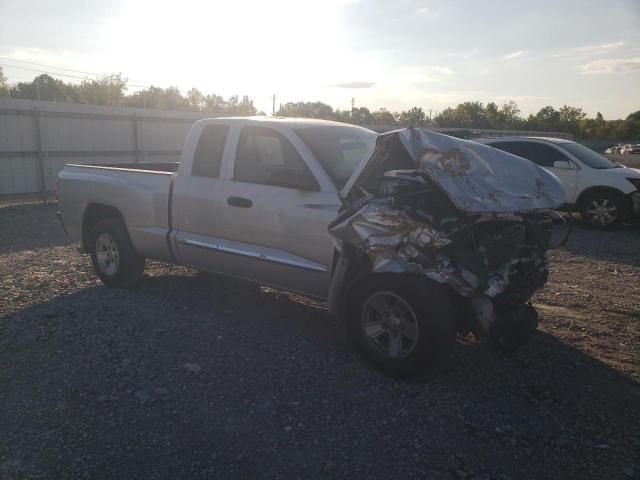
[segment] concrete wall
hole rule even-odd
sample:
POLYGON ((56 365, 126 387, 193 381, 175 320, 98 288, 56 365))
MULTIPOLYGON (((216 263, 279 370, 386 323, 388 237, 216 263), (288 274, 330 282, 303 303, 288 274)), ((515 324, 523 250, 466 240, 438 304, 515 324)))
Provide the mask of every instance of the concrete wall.
MULTIPOLYGON (((159 162, 178 160, 186 136, 193 122, 208 115, 199 113, 33 101, 2 97, 0 101, 0 197, 27 194, 45 194, 54 190, 58 173, 66 163, 122 163, 142 161, 159 162)), ((572 138, 566 134, 550 132, 529 132, 445 128, 437 130, 464 137, 483 136, 525 135, 556 136, 563 138, 572 138)), ((396 126, 369 126, 380 132, 402 128, 396 126)))
POLYGON ((0 196, 50 192, 54 190, 58 173, 66 163, 118 163, 142 161, 177 161, 187 134, 193 122, 206 116, 199 113, 116 107, 110 107, 0 98, 0 196))

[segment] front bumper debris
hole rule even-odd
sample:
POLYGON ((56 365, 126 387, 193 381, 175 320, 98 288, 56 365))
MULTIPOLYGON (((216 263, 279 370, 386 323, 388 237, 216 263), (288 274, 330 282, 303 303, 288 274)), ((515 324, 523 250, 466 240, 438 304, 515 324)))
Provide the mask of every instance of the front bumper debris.
POLYGON ((446 284, 468 301, 469 308, 481 330, 498 336, 516 325, 523 331, 538 323, 534 310, 525 304, 534 292, 543 286, 548 276, 546 252, 550 240, 552 224, 551 211, 565 201, 564 189, 557 178, 528 161, 506 154, 515 159, 514 180, 509 182, 508 164, 499 162, 502 153, 461 140, 429 132, 408 129, 389 134, 379 142, 372 156, 372 167, 364 167, 359 179, 344 196, 346 208, 329 227, 341 256, 331 284, 348 285, 349 264, 362 263, 361 258, 366 258, 371 272, 388 272, 420 275, 440 284, 446 284), (449 147, 444 152, 435 145, 449 147), (385 166, 402 168, 388 171, 385 166))

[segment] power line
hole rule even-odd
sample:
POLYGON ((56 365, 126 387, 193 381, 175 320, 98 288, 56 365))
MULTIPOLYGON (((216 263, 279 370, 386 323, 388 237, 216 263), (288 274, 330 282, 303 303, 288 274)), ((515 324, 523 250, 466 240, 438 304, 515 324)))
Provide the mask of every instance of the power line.
POLYGON ((37 73, 41 73, 52 74, 71 78, 80 79, 86 79, 86 77, 82 77, 75 75, 64 74, 60 73, 49 72, 39 69, 37 69, 26 67, 12 65, 4 64, 1 66, 9 68, 14 68, 22 70, 32 71, 37 73))
MULTIPOLYGON (((7 60, 14 62, 22 63, 32 65, 43 67, 50 69, 67 71, 76 73, 80 73, 89 75, 106 77, 110 76, 108 74, 104 74, 72 69, 39 63, 39 62, 28 61, 0 55, 0 59, 7 60)), ((146 84, 151 83, 145 80, 133 79, 129 79, 135 82, 138 82, 146 84)), ((16 66, 13 68, 21 68, 16 66)))
POLYGON ((10 76, 12 81, 29 81, 33 80, 33 76, 31 76, 27 73, 17 72, 19 73, 12 73, 10 76))
POLYGON ((59 67, 35 62, 18 59, 12 57, 0 56, 0 59, 12 61, 22 63, 48 68, 58 70, 62 70, 72 72, 98 76, 104 76, 97 73, 71 69, 63 67, 59 67))
MULTIPOLYGON (((39 69, 6 64, 0 65, 0 66, 35 72, 37 73, 46 74, 54 76, 60 76, 77 79, 83 80, 87 80, 87 77, 83 77, 75 75, 65 74, 57 72, 51 72, 39 69)), ((127 81, 127 86, 131 86, 141 88, 145 88, 151 85, 143 85, 128 83, 127 81)), ((103 77, 107 77, 107 75, 98 75, 103 77)))
MULTIPOLYGON (((37 66, 55 70, 63 70, 66 72, 83 73, 87 75, 92 75, 98 77, 108 77, 111 76, 103 73, 88 72, 83 70, 75 70, 71 68, 59 67, 52 65, 48 65, 43 63, 33 62, 26 60, 21 60, 16 58, 0 55, 0 59, 37 66)), ((84 79, 84 77, 79 77, 62 73, 54 72, 50 72, 42 70, 32 70, 33 71, 41 71, 44 73, 59 75, 65 77, 76 78, 80 78, 84 79)), ((150 86, 150 83, 145 80, 130 79, 133 81, 143 83, 146 85, 135 85, 131 83, 129 85, 136 87, 141 87, 150 86)), ((16 65, 5 64, 5 66, 13 68, 20 68, 24 70, 28 68, 16 65)))

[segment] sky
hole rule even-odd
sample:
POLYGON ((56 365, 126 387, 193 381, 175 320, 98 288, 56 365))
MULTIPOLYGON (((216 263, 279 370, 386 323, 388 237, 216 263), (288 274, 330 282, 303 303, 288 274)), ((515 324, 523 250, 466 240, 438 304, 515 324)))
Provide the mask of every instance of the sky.
POLYGON ((321 101, 335 108, 349 109, 353 98, 356 105, 398 111, 416 106, 433 114, 464 101, 515 101, 524 114, 535 113, 544 105, 581 107, 592 117, 599 111, 608 119, 623 118, 640 108, 640 0, 471 1, 385 0, 255 0, 208 1, 118 0, 96 2, 75 0, 0 0, 0 63, 10 82, 29 80, 43 71, 68 82, 98 74, 120 73, 130 81, 129 93, 151 84, 163 87, 176 86, 183 92, 194 86, 206 93, 249 95, 259 109, 271 113, 271 94, 275 94, 277 104, 293 101, 321 101))

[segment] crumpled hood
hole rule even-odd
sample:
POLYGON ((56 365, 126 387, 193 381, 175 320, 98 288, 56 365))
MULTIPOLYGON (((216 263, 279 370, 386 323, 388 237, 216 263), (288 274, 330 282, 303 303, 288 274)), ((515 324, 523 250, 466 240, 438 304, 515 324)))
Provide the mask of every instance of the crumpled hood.
POLYGON ((392 170, 417 170, 427 174, 443 191, 457 208, 467 213, 514 213, 557 208, 565 202, 566 192, 560 180, 553 174, 525 159, 488 146, 422 129, 408 128, 379 135, 373 154, 361 163, 339 194, 348 205, 354 194, 373 177, 383 174, 393 174, 392 170))

